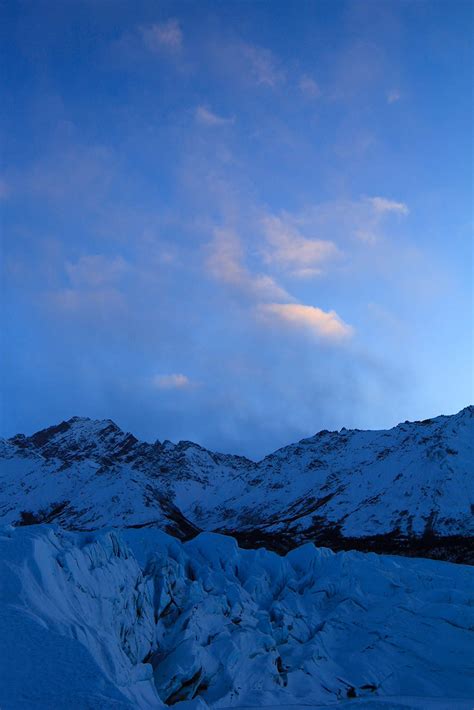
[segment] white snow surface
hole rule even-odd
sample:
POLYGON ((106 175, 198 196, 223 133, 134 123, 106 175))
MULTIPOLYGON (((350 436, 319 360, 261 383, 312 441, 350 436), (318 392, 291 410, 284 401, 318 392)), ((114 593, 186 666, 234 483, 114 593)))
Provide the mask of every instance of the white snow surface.
POLYGON ((290 536, 298 544, 307 539, 326 540, 319 535, 327 529, 348 538, 378 535, 422 536, 427 533, 443 536, 473 537, 474 483, 474 407, 470 406, 453 416, 441 416, 421 422, 406 422, 386 431, 342 430, 338 432, 325 431, 280 450, 256 463, 242 457, 215 453, 190 442, 146 444, 121 431, 111 420, 97 421, 77 417, 30 437, 20 435, 0 442, 0 522, 15 524, 25 519, 30 522, 57 522, 66 527, 85 530, 111 526, 156 525, 187 538, 187 528, 228 532, 261 530, 266 534, 290 536))
POLYGON ((0 707, 4 710, 26 710, 158 708, 171 703, 183 710, 210 708, 288 708, 353 707, 367 710, 412 708, 467 709, 474 704, 474 571, 471 567, 424 559, 412 559, 351 552, 336 553, 307 544, 282 557, 265 550, 241 550, 232 538, 205 532, 185 544, 156 529, 72 533, 57 526, 35 525, 26 527, 3 527, 0 536, 0 707))

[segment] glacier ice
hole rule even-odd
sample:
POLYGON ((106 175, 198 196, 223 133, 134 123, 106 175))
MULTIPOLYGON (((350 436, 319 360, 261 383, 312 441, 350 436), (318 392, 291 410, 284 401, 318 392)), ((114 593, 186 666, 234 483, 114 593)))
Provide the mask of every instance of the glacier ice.
POLYGON ((463 565, 354 552, 334 552, 307 544, 282 557, 266 550, 241 550, 231 537, 205 532, 185 544, 156 529, 89 532, 68 532, 47 524, 20 528, 3 527, 0 537, 0 706, 2 710, 59 708, 90 709, 160 708, 167 704, 189 710, 206 708, 316 707, 419 708, 471 708, 474 697, 474 663, 472 653, 474 622, 474 569, 463 565))

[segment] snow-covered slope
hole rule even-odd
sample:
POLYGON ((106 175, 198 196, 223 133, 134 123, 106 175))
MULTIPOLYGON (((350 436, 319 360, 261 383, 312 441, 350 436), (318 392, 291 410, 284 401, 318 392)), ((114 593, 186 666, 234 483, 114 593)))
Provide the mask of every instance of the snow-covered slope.
POLYGON ((107 526, 158 526, 185 540, 204 529, 232 533, 244 546, 264 545, 282 552, 309 540, 338 549, 359 549, 416 554, 467 562, 473 537, 474 479, 474 407, 470 406, 453 416, 443 416, 421 422, 406 422, 388 431, 326 431, 275 452, 258 463, 236 456, 214 453, 190 442, 147 444, 122 431, 112 421, 95 421, 77 417, 28 437, 21 435, 0 443, 0 520, 5 523, 24 524, 55 521, 70 529, 95 529, 107 526))
POLYGON ((474 623, 474 571, 470 567, 429 560, 416 560, 350 552, 336 553, 307 544, 282 557, 268 551, 240 550, 231 538, 205 532, 185 544, 155 529, 128 530, 121 533, 74 533, 45 525, 2 529, 0 536, 0 706, 4 710, 26 710, 160 708, 164 702, 184 709, 193 697, 193 708, 205 707, 204 701, 214 708, 249 707, 317 707, 335 704, 372 708, 471 708, 474 697, 474 666, 471 652, 474 623))

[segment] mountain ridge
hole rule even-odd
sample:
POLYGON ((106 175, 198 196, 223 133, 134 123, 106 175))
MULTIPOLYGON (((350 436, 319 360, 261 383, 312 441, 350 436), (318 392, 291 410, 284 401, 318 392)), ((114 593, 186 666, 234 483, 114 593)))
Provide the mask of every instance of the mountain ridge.
POLYGON ((27 436, 21 434, 0 441, 2 465, 0 497, 0 521, 20 526, 36 522, 56 522, 69 529, 98 529, 108 526, 124 527, 159 526, 181 539, 188 539, 204 529, 234 535, 242 546, 253 547, 260 545, 282 552, 308 541, 338 549, 356 549, 437 557, 467 562, 474 532, 472 517, 474 506, 473 477, 474 406, 470 405, 454 415, 444 415, 415 422, 403 422, 389 430, 322 430, 315 435, 283 447, 256 462, 243 456, 214 452, 185 439, 175 444, 169 441, 141 442, 132 434, 122 431, 113 421, 75 417, 27 436))
POLYGON ((29 435, 20 432, 8 437, 0 437, 0 442, 6 442, 21 439, 31 439, 45 433, 62 429, 66 425, 70 426, 77 423, 84 423, 99 424, 106 423, 113 429, 129 437, 142 444, 147 444, 151 446, 163 446, 170 445, 174 447, 183 447, 187 445, 223 456, 230 456, 258 464, 277 453, 288 448, 317 438, 325 434, 341 434, 349 432, 369 432, 374 433, 390 431, 404 426, 417 424, 427 426, 438 420, 466 415, 470 417, 474 416, 474 404, 464 407, 453 414, 442 414, 419 420, 406 420, 386 429, 347 428, 344 426, 339 429, 332 430, 326 429, 319 430, 312 435, 279 447, 260 458, 254 458, 241 454, 223 451, 215 451, 203 445, 188 439, 180 439, 176 442, 169 439, 156 439, 152 441, 138 439, 133 433, 126 431, 112 419, 96 419, 92 417, 75 415, 54 425, 40 429, 29 435))

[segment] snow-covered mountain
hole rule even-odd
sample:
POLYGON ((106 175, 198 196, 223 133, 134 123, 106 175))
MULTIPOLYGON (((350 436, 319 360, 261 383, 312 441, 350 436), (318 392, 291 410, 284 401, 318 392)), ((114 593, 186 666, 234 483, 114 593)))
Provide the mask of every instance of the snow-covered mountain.
POLYGON ((325 431, 279 450, 256 463, 243 457, 211 452, 189 441, 145 443, 122 431, 111 421, 97 421, 76 417, 28 437, 19 435, 0 443, 0 522, 18 525, 55 521, 68 529, 91 530, 106 526, 121 527, 157 526, 182 539, 190 539, 201 530, 225 532, 234 535, 246 548, 261 545, 283 552, 309 540, 336 549, 373 550, 468 561, 473 536, 474 482, 474 407, 469 406, 457 414, 418 422, 406 422, 386 431, 344 430, 334 432, 325 431))
POLYGON ((442 561, 334 551, 306 542, 393 551, 467 561, 472 538, 474 407, 454 415, 400 425, 391 430, 324 432, 278 451, 259 462, 209 451, 191 442, 149 444, 121 431, 113 422, 75 418, 27 437, 19 435, 1 443, 0 492, 0 645, 0 707, 4 710, 113 710, 150 709, 176 705, 182 710, 253 708, 308 710, 330 706, 388 710, 414 709, 467 710, 474 702, 474 668, 470 651, 474 626, 474 568, 442 561), (240 549, 231 533, 247 547, 272 546, 285 556, 266 549, 240 549))
POLYGON ((326 706, 375 710, 471 710, 474 697, 474 667, 472 649, 474 574, 472 567, 431 560, 407 559, 355 552, 336 553, 307 544, 282 557, 265 550, 241 550, 231 538, 206 532, 184 544, 155 529, 87 533, 71 532, 48 525, 0 529, 0 707, 4 710, 149 710, 175 704, 180 710, 211 708, 288 708, 309 710, 326 706))

